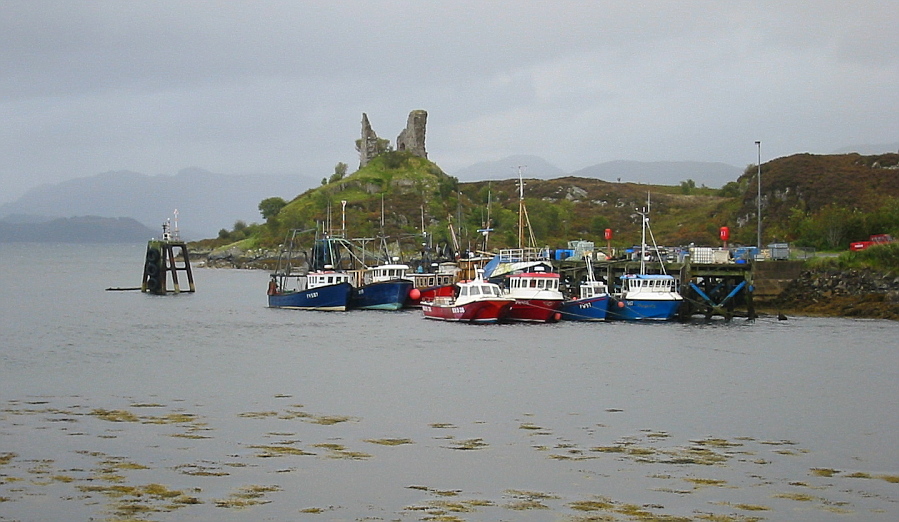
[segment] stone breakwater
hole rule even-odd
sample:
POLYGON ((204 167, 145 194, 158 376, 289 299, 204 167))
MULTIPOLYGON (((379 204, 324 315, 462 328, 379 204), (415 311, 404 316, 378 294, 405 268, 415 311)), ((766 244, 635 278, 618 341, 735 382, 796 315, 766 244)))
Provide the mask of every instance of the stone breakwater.
POLYGON ((775 308, 779 311, 807 315, 814 315, 890 319, 899 321, 899 275, 880 272, 868 269, 814 269, 802 271, 798 277, 786 286, 781 294, 765 305, 765 308, 775 308))

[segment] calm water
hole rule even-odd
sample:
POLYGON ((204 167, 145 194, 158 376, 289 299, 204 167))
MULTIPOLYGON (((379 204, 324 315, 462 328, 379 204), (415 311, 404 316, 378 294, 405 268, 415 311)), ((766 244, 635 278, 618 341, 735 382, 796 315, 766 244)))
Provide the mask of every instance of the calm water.
POLYGON ((329 313, 272 310, 265 307, 266 273, 251 271, 194 269, 198 293, 162 297, 103 289, 139 285, 145 246, 0 245, 0 520, 409 520, 639 520, 661 515, 687 520, 897 520, 899 511, 899 325, 895 322, 799 318, 704 324, 653 324, 462 325, 425 321, 417 311, 329 313))

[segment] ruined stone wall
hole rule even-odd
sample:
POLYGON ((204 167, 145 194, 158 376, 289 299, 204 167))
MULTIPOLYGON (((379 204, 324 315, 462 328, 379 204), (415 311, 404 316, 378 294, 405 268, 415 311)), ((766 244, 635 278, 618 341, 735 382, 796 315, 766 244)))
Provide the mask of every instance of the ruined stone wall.
POLYGON ((413 155, 418 157, 427 158, 427 154, 425 146, 425 140, 427 117, 427 112, 424 110, 413 110, 408 116, 406 128, 398 135, 396 142, 396 150, 401 151, 408 151, 413 155))
MULTIPOLYGON (((409 113, 406 127, 398 136, 396 142, 396 151, 408 151, 415 156, 427 158, 427 153, 425 147, 425 140, 427 117, 427 112, 423 110, 415 110, 409 113)), ((386 142, 386 140, 380 140, 372 128, 368 119, 367 114, 363 113, 362 120, 361 138, 358 147, 360 158, 360 169, 385 149, 379 147, 379 141, 386 142)))
POLYGON ((371 127, 366 113, 362 114, 362 125, 361 138, 358 149, 360 154, 360 164, 359 168, 366 166, 368 162, 378 154, 378 137, 371 127))

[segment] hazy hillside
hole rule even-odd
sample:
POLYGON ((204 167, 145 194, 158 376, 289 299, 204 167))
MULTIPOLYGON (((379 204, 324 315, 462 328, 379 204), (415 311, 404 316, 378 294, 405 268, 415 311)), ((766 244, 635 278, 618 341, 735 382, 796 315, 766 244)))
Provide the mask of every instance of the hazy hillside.
MULTIPOLYGON (((180 228, 184 237, 190 239, 214 236, 222 228, 230 228, 238 219, 250 222, 262 220, 257 207, 262 199, 273 196, 290 198, 316 183, 307 178, 288 176, 260 176, 215 174, 199 169, 184 169, 174 176, 152 176, 126 171, 109 172, 86 178, 75 179, 53 185, 45 185, 31 190, 18 200, 0 206, 0 219, 10 215, 16 215, 40 216, 45 220, 85 215, 108 217, 129 216, 158 232, 162 224, 177 208, 180 215, 180 228)), ((6 222, 17 219, 11 216, 6 222)))
POLYGON ((531 155, 518 155, 507 157, 497 161, 481 162, 449 174, 462 181, 500 180, 519 176, 517 168, 521 165, 523 175, 530 178, 547 179, 566 175, 566 172, 539 157, 531 155))
POLYGON ((41 223, 16 223, 0 222, 0 242, 43 242, 66 243, 137 243, 146 241, 159 233, 130 218, 105 218, 94 216, 86 216, 74 218, 61 218, 41 223))
POLYGON ((891 142, 893 143, 877 144, 864 144, 844 147, 833 152, 833 154, 841 154, 856 153, 864 155, 876 155, 899 152, 899 142, 891 142))
MULTIPOLYGON (((394 152, 380 155, 362 170, 300 194, 263 224, 223 235, 216 244, 242 241, 247 248, 278 245, 289 228, 341 232, 352 238, 387 236, 407 250, 419 250, 424 242, 450 245, 454 233, 462 248, 483 249, 483 236, 477 231, 488 225, 492 230, 488 249, 518 246, 519 200, 518 178, 462 182, 445 174, 431 161, 394 152)), ((603 231, 612 228, 614 247, 631 246, 640 240, 640 210, 651 192, 651 224, 657 242, 668 245, 719 245, 719 228, 729 226, 732 244, 756 245, 757 191, 756 168, 752 168, 720 189, 698 187, 687 184, 649 184, 573 176, 544 179, 525 177, 525 202, 536 246, 564 247, 573 238, 604 244, 603 231)), ((762 166, 762 245, 775 241, 789 241, 817 248, 846 249, 849 242, 873 233, 899 233, 899 153, 876 156, 844 155, 819 156, 800 154, 770 161, 762 166)))
POLYGON ((550 179, 568 176, 594 178, 612 182, 622 182, 663 185, 678 185, 683 181, 692 179, 696 185, 718 188, 742 175, 743 168, 722 163, 690 161, 662 162, 612 161, 591 166, 569 173, 549 163, 540 157, 531 155, 517 155, 495 161, 478 163, 450 174, 463 182, 507 179, 517 177, 517 166, 523 166, 522 173, 524 177, 535 179, 550 179))
POLYGON ((744 169, 723 163, 687 161, 665 162, 612 161, 585 168, 571 173, 570 176, 595 178, 611 181, 661 185, 677 185, 686 180, 693 180, 696 186, 705 186, 715 188, 719 188, 738 177, 744 169))

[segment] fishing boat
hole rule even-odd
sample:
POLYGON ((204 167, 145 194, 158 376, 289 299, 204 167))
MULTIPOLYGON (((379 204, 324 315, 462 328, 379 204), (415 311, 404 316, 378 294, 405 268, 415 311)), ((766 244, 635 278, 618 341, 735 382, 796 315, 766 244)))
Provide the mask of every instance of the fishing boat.
POLYGON ((269 307, 308 310, 333 311, 343 311, 347 310, 352 288, 349 274, 330 271, 309 272, 304 275, 289 273, 273 274, 269 284, 268 297, 269 307))
POLYGON ((308 259, 305 254, 297 248, 297 236, 303 231, 291 230, 285 243, 285 247, 280 253, 276 270, 272 273, 267 292, 269 307, 308 310, 333 311, 344 311, 348 309, 352 287, 350 274, 334 271, 329 264, 320 270, 314 269, 314 260, 326 256, 319 250, 327 246, 327 242, 320 240, 315 241, 313 260, 308 259))
POLYGON ((511 307, 516 300, 505 296, 498 285, 482 280, 475 280, 456 283, 456 296, 437 296, 430 300, 421 302, 421 307, 425 318, 448 321, 478 323, 494 323, 504 320, 508 315, 511 307))
POLYGON ((410 266, 402 264, 388 264, 362 270, 360 282, 352 289, 349 306, 354 309, 397 310, 403 308, 406 304, 414 285, 413 281, 406 276, 410 266))
POLYGON ((567 300, 562 304, 561 315, 562 320, 583 321, 602 321, 606 319, 610 298, 607 285, 602 281, 596 280, 593 275, 591 262, 589 257, 585 257, 587 268, 587 279, 579 285, 579 292, 578 297, 567 300))
POLYGON ((670 320, 674 319, 683 300, 677 289, 677 280, 665 271, 664 263, 659 260, 661 274, 646 274, 646 263, 649 257, 646 241, 646 233, 649 229, 655 252, 659 251, 649 226, 649 216, 650 200, 647 196, 647 205, 642 212, 638 211, 642 218, 642 237, 640 254, 640 274, 626 274, 621 277, 620 289, 612 294, 607 313, 608 319, 633 321, 650 320, 670 320))
POLYGON ((428 272, 411 274, 409 277, 413 282, 413 288, 406 303, 406 307, 419 307, 421 302, 428 301, 432 301, 437 297, 452 297, 456 289, 455 282, 458 278, 459 268, 455 263, 440 263, 436 272, 428 272))
POLYGON ((683 298, 676 289, 676 280, 672 275, 664 274, 627 274, 622 277, 620 292, 613 294, 608 309, 607 315, 609 319, 634 321, 643 320, 671 320, 675 318, 683 298))
POLYGON ((514 299, 509 314, 509 319, 513 321, 528 322, 555 322, 561 319, 561 310, 564 300, 564 296, 560 290, 560 277, 558 273, 550 272, 537 271, 533 272, 524 272, 510 275, 507 280, 508 286, 506 295, 514 299))

